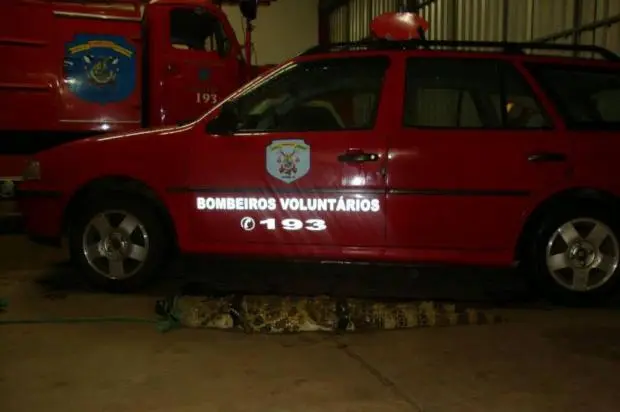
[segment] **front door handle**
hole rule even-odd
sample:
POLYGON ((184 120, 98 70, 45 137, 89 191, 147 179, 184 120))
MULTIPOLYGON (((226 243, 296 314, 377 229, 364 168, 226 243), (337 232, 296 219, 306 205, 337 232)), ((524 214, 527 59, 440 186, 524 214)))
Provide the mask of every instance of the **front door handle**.
POLYGON ((566 154, 562 153, 548 152, 539 153, 533 154, 528 157, 528 162, 566 162, 567 158, 566 154))
POLYGON ((370 162, 377 161, 379 158, 378 154, 374 153, 369 153, 354 151, 350 151, 352 152, 347 152, 338 156, 338 162, 355 163, 370 162))

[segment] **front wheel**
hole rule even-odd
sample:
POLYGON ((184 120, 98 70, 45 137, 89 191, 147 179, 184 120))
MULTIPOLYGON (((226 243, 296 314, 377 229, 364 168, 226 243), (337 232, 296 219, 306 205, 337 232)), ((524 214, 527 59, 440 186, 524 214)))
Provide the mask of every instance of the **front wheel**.
POLYGON ((69 243, 72 259, 80 272, 90 284, 97 288, 112 292, 126 292, 139 290, 158 274, 164 262, 167 242, 159 217, 147 202, 130 196, 114 194, 115 196, 106 197, 98 196, 86 205, 84 209, 79 210, 71 227, 69 243))
POLYGON ((578 306, 599 304, 615 291, 620 282, 620 235, 619 225, 607 210, 594 207, 577 207, 571 210, 549 214, 543 221, 526 263, 536 282, 554 302, 578 306))

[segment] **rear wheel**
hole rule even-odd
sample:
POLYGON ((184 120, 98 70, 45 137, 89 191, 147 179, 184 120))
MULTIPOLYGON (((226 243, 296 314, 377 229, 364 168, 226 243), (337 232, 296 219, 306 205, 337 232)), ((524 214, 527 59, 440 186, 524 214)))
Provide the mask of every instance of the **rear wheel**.
POLYGON ((582 306, 602 303, 620 284, 620 232, 618 223, 606 209, 584 205, 547 215, 543 221, 526 263, 536 282, 554 302, 582 306))
POLYGON ((71 256, 78 269, 90 284, 99 289, 115 292, 137 291, 158 275, 165 262, 168 242, 161 220, 155 210, 147 201, 137 197, 117 193, 107 196, 99 196, 89 201, 85 208, 79 210, 71 226, 70 237, 71 256))

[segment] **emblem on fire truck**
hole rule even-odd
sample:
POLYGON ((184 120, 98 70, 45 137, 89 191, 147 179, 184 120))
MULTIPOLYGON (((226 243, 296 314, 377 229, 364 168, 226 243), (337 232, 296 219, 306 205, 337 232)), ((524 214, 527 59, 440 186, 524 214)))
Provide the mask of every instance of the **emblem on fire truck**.
POLYGON ((310 146, 301 139, 290 139, 286 140, 276 140, 266 147, 266 168, 268 173, 277 179, 287 183, 291 183, 305 176, 310 171, 310 146))
POLYGON ((112 103, 124 100, 132 94, 135 88, 137 71, 136 64, 136 49, 124 37, 111 35, 93 35, 81 34, 75 36, 72 42, 67 43, 65 47, 64 72, 64 78, 68 88, 73 94, 86 101, 103 104, 112 103))

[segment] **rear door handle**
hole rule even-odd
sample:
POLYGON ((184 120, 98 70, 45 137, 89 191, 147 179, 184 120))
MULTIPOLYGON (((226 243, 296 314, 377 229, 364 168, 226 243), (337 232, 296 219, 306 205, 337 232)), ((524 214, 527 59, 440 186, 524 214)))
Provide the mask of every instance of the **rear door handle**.
POLYGON ((566 162, 567 158, 566 154, 562 153, 546 152, 533 154, 528 157, 528 162, 566 162))
POLYGON ((338 161, 341 162, 352 163, 373 162, 378 160, 379 158, 378 154, 374 153, 367 153, 363 152, 351 151, 352 152, 347 152, 338 156, 338 161))

